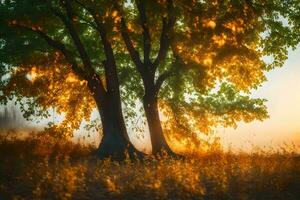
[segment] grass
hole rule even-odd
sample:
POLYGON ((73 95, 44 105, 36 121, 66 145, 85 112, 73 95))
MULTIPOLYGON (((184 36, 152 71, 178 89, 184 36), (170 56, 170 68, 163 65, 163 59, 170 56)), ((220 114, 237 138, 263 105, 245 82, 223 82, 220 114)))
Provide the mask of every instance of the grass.
POLYGON ((191 155, 183 160, 177 160, 166 156, 159 158, 147 158, 143 161, 134 161, 115 162, 108 160, 100 160, 90 155, 91 148, 65 141, 58 141, 48 136, 23 139, 12 138, 8 139, 4 137, 0 138, 0 199, 81 199, 173 199, 271 199, 300 200, 300 158, 296 153, 285 151, 281 152, 257 152, 249 154, 242 154, 227 153, 220 151, 210 152, 200 155, 191 155))

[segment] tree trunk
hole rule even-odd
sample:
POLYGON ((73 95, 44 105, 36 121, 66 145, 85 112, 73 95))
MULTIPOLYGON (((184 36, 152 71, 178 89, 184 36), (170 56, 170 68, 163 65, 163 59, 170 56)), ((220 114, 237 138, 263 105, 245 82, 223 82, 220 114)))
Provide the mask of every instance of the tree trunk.
POLYGON ((99 146, 97 150, 97 156, 102 159, 105 158, 111 158, 114 160, 125 160, 128 156, 132 159, 136 158, 140 158, 143 154, 137 150, 131 143, 128 136, 121 108, 121 103, 120 99, 115 98, 111 95, 107 93, 106 95, 100 94, 99 95, 99 91, 97 81, 91 79, 88 83, 90 90, 91 90, 99 111, 103 130, 103 136, 99 146))
POLYGON ((128 137, 123 119, 121 121, 118 112, 115 108, 116 106, 109 102, 105 107, 102 107, 103 112, 102 113, 101 118, 103 129, 103 136, 97 151, 97 155, 101 158, 105 158, 110 157, 115 160, 123 160, 127 157, 134 158, 134 153, 138 153, 134 146, 130 142, 128 137))
POLYGON ((165 137, 164 137, 160 119, 159 116, 158 106, 157 102, 157 98, 152 94, 148 92, 148 93, 145 94, 143 101, 144 108, 149 128, 150 136, 152 147, 152 153, 155 154, 160 154, 164 152, 168 154, 173 154, 173 153, 166 141, 165 137))

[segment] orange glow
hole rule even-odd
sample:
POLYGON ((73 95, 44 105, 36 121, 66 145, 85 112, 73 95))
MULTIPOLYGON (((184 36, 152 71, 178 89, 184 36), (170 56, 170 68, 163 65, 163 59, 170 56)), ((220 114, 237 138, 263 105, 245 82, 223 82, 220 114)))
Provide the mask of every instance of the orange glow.
POLYGON ((128 31, 133 32, 134 30, 131 23, 128 23, 127 27, 128 29, 128 31))
POLYGON ((36 68, 37 67, 33 67, 30 72, 29 74, 31 79, 31 81, 35 81, 38 75, 36 71, 37 71, 36 68))
POLYGON ((227 36, 223 33, 222 32, 221 36, 214 35, 212 38, 212 39, 214 42, 215 43, 220 47, 224 46, 226 42, 227 36))
POLYGON ((113 11, 112 13, 112 17, 116 17, 118 13, 117 11, 113 11))
POLYGON ((212 64, 212 60, 209 56, 207 59, 206 57, 203 61, 203 64, 207 66, 213 65, 212 64))
POLYGON ((58 52, 51 55, 42 55, 33 57, 38 63, 35 65, 21 65, 12 76, 5 91, 5 92, 9 93, 17 88, 21 88, 19 91, 25 96, 38 96, 37 100, 40 106, 46 109, 54 107, 57 114, 64 114, 64 119, 57 127, 60 131, 59 132, 64 136, 68 136, 72 135, 74 129, 78 129, 83 119, 89 120, 92 111, 96 106, 93 98, 87 87, 86 81, 79 79, 75 74, 71 73, 70 66, 66 65, 62 57, 58 52))
POLYGON ((216 22, 212 20, 203 20, 203 27, 214 29, 216 26, 216 22))
POLYGON ((74 83, 72 82, 76 82, 79 80, 72 74, 68 74, 66 81, 67 82, 74 83))
POLYGON ((244 21, 241 19, 237 19, 236 21, 230 22, 224 25, 224 27, 228 28, 229 29, 234 33, 243 33, 245 28, 244 27, 244 21))

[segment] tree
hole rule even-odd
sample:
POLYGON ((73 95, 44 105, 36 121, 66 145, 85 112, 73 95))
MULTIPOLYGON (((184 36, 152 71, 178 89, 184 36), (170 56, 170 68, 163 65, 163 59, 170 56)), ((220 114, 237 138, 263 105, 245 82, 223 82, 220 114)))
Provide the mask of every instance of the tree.
POLYGON ((141 78, 144 91, 143 103, 150 132, 153 152, 158 153, 162 151, 171 151, 164 137, 160 120, 158 104, 159 99, 172 110, 185 133, 190 132, 198 126, 202 132, 208 132, 211 127, 218 125, 234 125, 238 120, 250 121, 256 119, 262 120, 267 117, 266 108, 263 104, 264 100, 260 99, 251 99, 247 94, 251 89, 256 88, 266 79, 264 73, 269 70, 282 65, 287 56, 287 51, 289 47, 295 48, 299 41, 299 1, 250 1, 246 0, 236 1, 178 1, 174 0, 156 1, 135 0, 129 4, 114 2, 114 7, 118 13, 119 19, 119 29, 132 60, 141 78), (274 58, 273 62, 268 64, 262 59, 265 55, 274 58), (220 86, 220 91, 215 94, 210 93, 213 89, 220 86), (286 13, 286 7, 292 8, 286 13))
MULTIPOLYGON (((177 128, 180 138, 199 131, 207 133, 216 125, 233 126, 240 120, 249 121, 266 118, 267 114, 263 99, 254 99, 249 96, 250 91, 258 87, 265 79, 265 72, 282 65, 287 55, 287 49, 296 46, 299 41, 299 4, 298 0, 274 1, 218 1, 163 0, 153 1, 96 1, 88 0, 26 1, 5 1, 1 3, 2 32, 1 37, 1 63, 13 67, 26 63, 35 64, 37 58, 59 55, 61 65, 71 69, 80 81, 85 80, 89 91, 95 100, 101 116, 104 137, 100 146, 103 155, 123 154, 129 142, 122 114, 120 94, 125 105, 131 105, 138 98, 142 99, 144 109, 150 132, 153 153, 172 152, 165 138, 158 110, 163 110, 166 121, 164 125, 166 132, 170 132, 170 123, 172 124, 171 129, 177 128), (272 57, 273 61, 269 64, 263 60, 264 56, 272 57), (292 8, 287 12, 286 7, 292 8)), ((41 67, 49 65, 46 61, 41 67)))
MULTIPOLYGON (((86 87, 92 95, 99 110, 103 129, 103 137, 100 145, 98 151, 100 157, 106 157, 111 156, 117 159, 123 159, 127 150, 132 156, 136 151, 129 140, 123 118, 121 105, 118 76, 117 75, 115 59, 113 54, 112 45, 107 35, 107 30, 101 22, 95 20, 95 28, 92 32, 90 28, 91 25, 79 22, 80 16, 75 16, 74 10, 78 8, 74 6, 73 1, 37 1, 28 0, 24 1, 1 1, 1 63, 4 68, 14 68, 26 63, 33 66, 36 65, 40 57, 46 57, 60 54, 64 56, 61 63, 70 67, 75 75, 81 80, 87 81, 86 87), (101 79, 100 75, 105 78, 101 79)), ((81 12, 82 16, 87 13, 81 12)), ((45 66, 50 63, 44 63, 45 66)))

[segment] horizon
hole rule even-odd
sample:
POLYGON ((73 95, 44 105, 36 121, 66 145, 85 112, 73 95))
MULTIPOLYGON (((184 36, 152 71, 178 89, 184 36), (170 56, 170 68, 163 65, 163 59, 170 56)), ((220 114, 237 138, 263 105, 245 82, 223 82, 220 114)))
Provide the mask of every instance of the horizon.
POLYGON ((300 46, 298 45, 295 51, 289 50, 289 56, 282 68, 276 68, 267 73, 267 81, 262 84, 262 86, 253 92, 253 96, 267 99, 266 103, 270 117, 262 122, 256 121, 248 123, 239 123, 237 129, 229 128, 219 129, 219 133, 223 140, 223 144, 229 146, 231 142, 234 147, 238 148, 246 144, 249 148, 253 143, 260 147, 279 147, 285 143, 290 144, 294 143, 297 147, 297 149, 300 153, 300 76, 300 64, 299 60, 300 52, 300 46))

